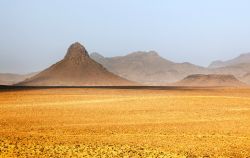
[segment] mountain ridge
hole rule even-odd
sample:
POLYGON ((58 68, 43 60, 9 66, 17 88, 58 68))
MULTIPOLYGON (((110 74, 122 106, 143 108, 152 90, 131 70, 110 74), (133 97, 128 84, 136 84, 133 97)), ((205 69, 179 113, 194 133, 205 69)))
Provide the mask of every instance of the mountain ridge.
POLYGON ((250 63, 250 53, 243 53, 245 54, 241 54, 238 56, 229 60, 224 61, 218 60, 212 62, 208 67, 209 68, 218 68, 230 66, 241 64, 246 63, 250 63))
POLYGON ((124 56, 112 57, 104 57, 98 53, 90 54, 91 58, 100 63, 110 71, 120 76, 128 79, 134 81, 140 82, 146 84, 162 84, 168 82, 173 82, 183 78, 187 75, 194 73, 201 73, 207 69, 187 62, 183 63, 175 63, 160 56, 157 52, 153 51, 144 52, 142 51, 137 51, 124 56))

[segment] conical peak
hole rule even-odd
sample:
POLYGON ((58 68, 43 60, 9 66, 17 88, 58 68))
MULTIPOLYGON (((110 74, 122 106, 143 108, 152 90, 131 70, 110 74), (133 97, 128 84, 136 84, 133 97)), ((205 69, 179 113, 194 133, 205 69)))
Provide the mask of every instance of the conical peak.
POLYGON ((89 58, 89 55, 84 46, 79 43, 80 42, 76 42, 74 43, 69 47, 66 55, 64 59, 68 59, 72 60, 77 59, 77 60, 82 59, 89 58))

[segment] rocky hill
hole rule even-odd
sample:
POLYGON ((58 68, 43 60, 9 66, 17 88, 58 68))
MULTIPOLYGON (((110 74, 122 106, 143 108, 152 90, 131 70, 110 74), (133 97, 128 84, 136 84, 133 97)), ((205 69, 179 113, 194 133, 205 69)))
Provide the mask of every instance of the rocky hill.
POLYGON ((17 84, 17 85, 22 86, 119 86, 136 85, 135 83, 123 78, 116 75, 110 72, 100 64, 96 62, 90 58, 88 53, 84 47, 80 43, 76 42, 69 47, 64 59, 55 64, 36 75, 24 81, 17 84))

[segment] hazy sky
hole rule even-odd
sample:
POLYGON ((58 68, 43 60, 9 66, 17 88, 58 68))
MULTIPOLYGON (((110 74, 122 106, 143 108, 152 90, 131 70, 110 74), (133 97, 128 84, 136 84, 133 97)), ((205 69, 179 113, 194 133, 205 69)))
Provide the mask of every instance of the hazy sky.
POLYGON ((195 64, 206 66, 213 60, 222 59, 229 59, 243 53, 250 52, 250 0, 39 0, 0 0, 0 72, 24 73, 41 70, 52 64, 60 59, 65 55, 67 47, 74 41, 78 41, 85 45, 89 52, 98 52, 105 56, 111 56, 124 55, 134 51, 142 51, 155 50, 162 56, 170 60, 177 62, 191 62, 195 64))

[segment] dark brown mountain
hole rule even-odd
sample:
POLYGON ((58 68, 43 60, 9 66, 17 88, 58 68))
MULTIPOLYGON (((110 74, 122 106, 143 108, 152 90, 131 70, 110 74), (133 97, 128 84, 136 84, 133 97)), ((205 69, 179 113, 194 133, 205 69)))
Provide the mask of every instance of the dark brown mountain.
POLYGON ((91 58, 100 63, 106 68, 113 73, 130 80, 150 85, 159 85, 163 84, 167 82, 174 82, 179 80, 190 74, 204 73, 208 73, 205 68, 188 63, 175 63, 171 61, 165 59, 161 57, 154 51, 147 52, 136 52, 123 56, 113 57, 107 58, 97 53, 92 53, 91 58))
POLYGON ((237 79, 237 78, 232 75, 214 74, 205 75, 203 74, 194 74, 196 75, 191 75, 186 77, 180 81, 177 82, 172 85, 177 86, 186 86, 203 87, 216 87, 220 86, 225 87, 237 87, 246 86, 246 84, 245 84, 237 79))
POLYGON ((1 73, 0 76, 0 85, 10 85, 15 84, 24 80, 33 76, 37 74, 37 73, 24 74, 24 75, 19 74, 5 73, 1 73))
POLYGON ((64 58, 64 59, 53 65, 45 70, 34 76, 16 85, 25 86, 106 86, 135 85, 135 83, 127 80, 115 75, 107 70, 100 64, 96 62, 90 58, 88 53, 84 47, 80 43, 76 42, 69 47, 67 53, 64 58))

